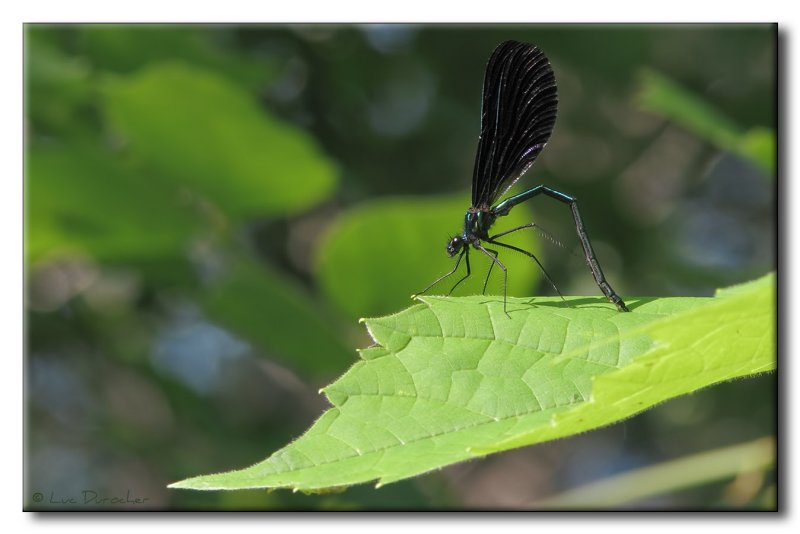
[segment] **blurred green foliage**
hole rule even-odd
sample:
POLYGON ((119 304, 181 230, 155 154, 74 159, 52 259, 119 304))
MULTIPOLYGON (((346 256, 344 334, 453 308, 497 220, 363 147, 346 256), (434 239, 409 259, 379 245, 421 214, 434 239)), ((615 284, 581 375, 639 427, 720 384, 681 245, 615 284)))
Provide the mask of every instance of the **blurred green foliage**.
POLYGON ((140 69, 167 61, 199 67, 208 72, 215 72, 235 85, 253 91, 257 90, 276 75, 276 64, 262 57, 254 57, 249 54, 240 54, 220 44, 228 35, 217 26, 187 25, 182 26, 101 24, 83 26, 74 38, 80 42, 80 48, 98 69, 109 72, 122 73, 133 73, 140 69))
POLYGON ((322 309, 323 305, 313 300, 296 282, 272 268, 254 265, 248 260, 242 260, 211 290, 198 296, 209 316, 260 347, 268 354, 312 377, 329 377, 351 364, 354 351, 346 343, 339 330, 344 327, 344 322, 322 309), (302 336, 302 342, 298 342, 298 336, 302 336))
POLYGON ((641 105, 646 109, 659 113, 696 133, 699 137, 707 139, 722 149, 738 153, 762 168, 770 177, 774 173, 776 160, 776 143, 774 130, 761 127, 756 127, 744 132, 729 119, 714 109, 705 101, 690 93, 668 78, 652 70, 644 70, 642 74, 642 88, 639 97, 641 105))
MULTIPOLYGON (((299 435, 326 408, 317 388, 344 371, 368 341, 353 319, 408 307, 409 297, 449 269, 444 240, 462 226, 479 123, 481 78, 488 54, 503 39, 536 42, 551 58, 559 85, 559 118, 548 148, 516 188, 545 183, 577 197, 604 271, 618 292, 624 295, 710 295, 715 288, 753 278, 774 268, 774 193, 765 177, 775 129, 775 31, 773 26, 634 26, 28 25, 25 32, 26 378, 26 504, 33 491, 75 493, 87 488, 130 489, 148 495, 151 508, 374 508, 512 506, 515 498, 530 500, 613 468, 756 438, 772 431, 771 377, 723 387, 625 423, 626 440, 603 450, 615 428, 572 439, 572 446, 608 451, 610 456, 579 454, 592 464, 570 461, 569 445, 542 455, 539 447, 464 471, 450 470, 378 492, 355 489, 339 495, 200 495, 166 490, 166 484, 193 474, 246 466, 299 435), (643 68, 660 73, 736 127, 739 136, 722 144, 710 129, 689 127, 680 111, 690 104, 680 98, 655 113, 636 107, 643 68), (493 475, 550 481, 499 501, 481 485, 493 475), (754 170, 740 155, 763 163, 754 170)), ((515 233, 516 244, 535 249, 563 294, 596 294, 566 209, 543 201, 519 209, 497 225, 499 231, 533 219, 565 246, 555 246, 532 230, 515 233)), ((522 296, 553 292, 531 261, 501 253, 509 268, 509 295, 522 296)), ((489 263, 473 254, 473 275, 463 293, 478 292, 489 263)), ((718 485, 698 497, 709 503, 723 493, 718 485)), ((500 292, 501 272, 492 273, 491 294, 500 292)))
POLYGON ((144 161, 212 201, 236 222, 242 218, 266 214, 287 214, 308 208, 330 195, 335 183, 334 169, 308 136, 301 131, 274 118, 261 110, 253 97, 225 80, 205 71, 179 64, 168 63, 146 68, 131 77, 110 80, 105 89, 105 111, 108 121, 131 145, 131 150, 144 161))
POLYGON ((36 261, 50 254, 76 252, 88 253, 100 260, 129 260, 136 257, 179 254, 197 225, 190 210, 182 205, 174 189, 157 175, 145 182, 135 168, 104 150, 97 150, 96 140, 76 138, 60 143, 43 143, 29 147, 26 160, 28 209, 26 250, 30 259, 36 261))

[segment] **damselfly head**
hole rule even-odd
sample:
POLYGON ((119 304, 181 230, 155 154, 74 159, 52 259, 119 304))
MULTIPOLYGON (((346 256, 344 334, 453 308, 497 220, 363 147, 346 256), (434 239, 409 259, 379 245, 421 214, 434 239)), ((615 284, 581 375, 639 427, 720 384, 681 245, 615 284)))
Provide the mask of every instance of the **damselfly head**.
POLYGON ((450 238, 446 248, 449 257, 453 257, 461 251, 465 244, 464 238, 459 235, 450 238))

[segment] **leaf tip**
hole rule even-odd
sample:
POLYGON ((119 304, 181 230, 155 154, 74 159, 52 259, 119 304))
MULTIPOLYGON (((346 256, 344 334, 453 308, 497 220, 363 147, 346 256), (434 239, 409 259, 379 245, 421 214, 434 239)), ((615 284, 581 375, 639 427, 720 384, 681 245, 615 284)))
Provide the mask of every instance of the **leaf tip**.
POLYGON ((208 489, 208 483, 202 480, 201 481, 202 477, 194 477, 174 482, 167 485, 166 487, 170 489, 195 489, 199 490, 208 489))

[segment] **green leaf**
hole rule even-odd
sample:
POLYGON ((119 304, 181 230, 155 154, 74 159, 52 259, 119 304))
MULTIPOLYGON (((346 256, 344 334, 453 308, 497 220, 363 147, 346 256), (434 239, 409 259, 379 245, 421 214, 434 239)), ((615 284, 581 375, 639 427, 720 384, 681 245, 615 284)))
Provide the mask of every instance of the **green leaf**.
MULTIPOLYGON (((319 245, 316 266, 321 288, 328 298, 353 318, 387 313, 407 304, 411 296, 453 268, 455 259, 447 257, 445 247, 449 237, 463 230, 463 218, 470 199, 464 195, 436 198, 407 198, 383 199, 365 203, 345 213, 331 226, 319 245)), ((541 275, 538 266, 526 256, 502 249, 500 259, 508 268, 508 295, 529 294, 541 275)), ((481 293, 483 283, 491 261, 478 252, 470 255, 473 274, 453 294, 481 293)), ((507 242, 537 254, 538 249, 535 229, 525 229, 508 236, 507 242)), ((497 232, 533 221, 525 208, 520 206, 496 223, 497 232)), ((486 294, 503 294, 502 270, 494 268, 486 294)), ((446 293, 466 270, 463 262, 458 273, 431 289, 431 293, 446 293)))
POLYGON ((224 277, 200 295, 200 299, 210 317, 257 345, 270 356, 296 369, 303 371, 306 376, 325 377, 341 373, 352 357, 353 352, 345 346, 343 341, 346 337, 341 334, 331 314, 326 314, 324 309, 296 284, 273 269, 234 256, 236 263, 224 277))
POLYGON ((101 147, 99 143, 82 140, 63 144, 35 145, 28 149, 26 161, 26 214, 27 218, 26 257, 31 260, 66 251, 89 254, 98 259, 111 260, 172 256, 183 253, 183 245, 198 225, 194 215, 181 201, 176 191, 157 176, 144 177, 101 147))
POLYGON ((641 75, 642 82, 638 98, 640 105, 644 108, 664 116, 720 148, 737 154, 757 165, 769 175, 773 175, 775 170, 776 147, 774 130, 766 128, 755 128, 745 132, 730 119, 715 109, 704 100, 690 92, 662 74, 646 68, 641 75))
POLYGON ((26 31, 25 40, 25 58, 26 116, 35 130, 37 126, 43 125, 58 131, 76 130, 83 126, 80 111, 82 107, 90 105, 93 101, 93 89, 90 80, 90 67, 84 59, 67 55, 45 41, 39 36, 39 32, 26 31))
POLYGON ((130 143, 133 150, 148 162, 179 182, 199 192, 233 217, 295 213, 314 205, 328 196, 336 185, 336 171, 311 137, 301 130, 272 117, 250 95, 226 80, 210 72, 178 63, 170 63, 149 67, 129 77, 109 79, 105 92, 105 111, 108 119, 130 143))
POLYGON ((362 360, 324 391, 333 405, 303 436, 262 462, 244 470, 187 479, 171 487, 210 489, 281 487, 309 490, 376 481, 381 485, 483 455, 572 435, 624 419, 663 401, 726 380, 775 369, 774 275, 770 275, 710 298, 629 299, 630 313, 618 313, 612 305, 594 298, 569 298, 565 303, 552 298, 510 299, 508 319, 498 298, 474 297, 456 298, 424 297, 421 303, 395 315, 365 321, 378 345, 361 351, 362 360))
POLYGON ((171 60, 178 60, 217 72, 249 89, 259 90, 268 79, 275 76, 277 67, 262 56, 249 58, 243 50, 234 46, 224 47, 229 29, 221 26, 169 25, 92 24, 78 27, 75 37, 82 56, 87 56, 97 68, 118 72, 131 72, 149 64, 171 60))

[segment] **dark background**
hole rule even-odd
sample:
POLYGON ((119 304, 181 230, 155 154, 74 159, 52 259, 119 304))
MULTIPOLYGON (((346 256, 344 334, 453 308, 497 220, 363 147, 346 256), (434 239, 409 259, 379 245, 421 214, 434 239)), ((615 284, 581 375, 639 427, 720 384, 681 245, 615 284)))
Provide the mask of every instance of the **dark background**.
MULTIPOLYGON (((25 46, 26 234, 26 507, 55 507, 32 499, 34 492, 80 500, 85 489, 107 496, 147 497, 132 509, 378 509, 515 508, 607 475, 775 434, 775 375, 737 381, 674 400, 630 420, 574 438, 503 453, 375 490, 367 484, 336 495, 306 496, 283 491, 211 492, 168 490, 166 484, 195 475, 240 468, 261 460, 303 432, 326 407, 318 389, 343 373, 370 341, 355 319, 398 311, 411 303, 408 296, 448 270, 445 241, 462 226, 478 133, 483 70, 492 48, 507 38, 535 43, 553 63, 559 90, 559 117, 548 147, 514 190, 542 183, 576 196, 606 277, 621 296, 709 296, 720 287, 749 280, 775 269, 775 186, 776 28, 768 25, 482 26, 247 26, 27 25, 25 46)), ((582 259, 568 212, 560 204, 541 198, 514 212, 520 223, 535 219, 562 247, 532 232, 511 241, 536 250, 563 294, 600 295, 582 259)), ((711 482, 629 505, 633 508, 758 508, 774 506, 774 470, 754 476, 711 482)), ((552 290, 525 258, 508 258, 510 295, 552 294, 552 290)), ((488 266, 475 262, 476 275, 460 294, 477 291, 488 266)))

